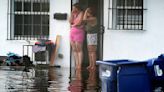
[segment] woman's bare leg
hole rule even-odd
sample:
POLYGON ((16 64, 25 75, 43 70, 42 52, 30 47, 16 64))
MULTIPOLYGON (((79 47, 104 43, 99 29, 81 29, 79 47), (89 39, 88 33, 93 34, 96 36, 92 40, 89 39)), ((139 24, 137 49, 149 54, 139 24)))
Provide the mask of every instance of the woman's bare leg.
POLYGON ((78 63, 78 57, 77 50, 75 42, 71 42, 71 45, 74 57, 75 61, 75 66, 77 69, 78 63))
POLYGON ((83 57, 83 52, 82 47, 83 49, 83 43, 76 42, 77 53, 78 59, 78 64, 77 68, 80 69, 81 69, 83 57))
POLYGON ((87 46, 88 50, 88 54, 89 64, 90 65, 86 68, 89 69, 92 67, 92 53, 91 46, 89 45, 87 46))
POLYGON ((96 54, 96 46, 95 45, 91 45, 89 49, 91 50, 89 50, 90 56, 89 57, 91 61, 90 62, 90 68, 92 69, 96 69, 96 57, 97 59, 96 54))
POLYGON ((96 51, 93 51, 92 54, 92 65, 91 69, 96 69, 96 51))
POLYGON ((93 62, 92 57, 92 46, 90 45, 87 46, 88 50, 88 54, 89 62, 89 66, 86 68, 89 69, 92 67, 92 60, 93 62))
POLYGON ((90 50, 89 49, 88 47, 88 53, 89 63, 89 67, 88 65, 87 69, 90 69, 92 64, 91 65, 92 59, 91 57, 93 56, 90 54, 92 54, 90 50))

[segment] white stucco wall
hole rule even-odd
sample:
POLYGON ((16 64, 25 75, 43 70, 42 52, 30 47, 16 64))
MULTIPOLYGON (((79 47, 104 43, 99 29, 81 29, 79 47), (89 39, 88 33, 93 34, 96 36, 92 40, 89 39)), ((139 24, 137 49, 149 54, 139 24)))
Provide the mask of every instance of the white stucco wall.
MULTIPOLYGON (((150 58, 155 57, 164 52, 164 45, 163 41, 164 37, 163 35, 164 33, 163 29, 164 21, 163 14, 164 16, 164 5, 163 7, 164 1, 162 0, 147 0, 145 4, 147 9, 145 12, 144 25, 145 31, 125 31, 119 30, 121 31, 115 30, 108 30, 107 27, 107 21, 106 21, 108 17, 107 11, 108 7, 108 0, 104 0, 104 24, 105 28, 104 39, 104 49, 103 58, 104 60, 115 59, 125 59, 144 60, 150 58)), ((69 18, 69 14, 71 9, 71 0, 51 0, 50 3, 50 39, 54 41, 55 41, 56 35, 60 35, 62 36, 59 51, 59 53, 63 54, 63 59, 57 58, 55 64, 60 65, 64 67, 69 67, 70 61, 70 54, 69 33, 69 26, 68 19, 66 20, 57 20, 53 19, 53 14, 56 13, 67 13, 69 18)), ((1 56, 6 55, 9 51, 12 52, 22 55, 22 47, 24 44, 28 44, 28 42, 24 41, 16 41, 6 40, 7 38, 7 0, 0 0, 0 12, 1 10, 0 17, 0 29, 1 33, 0 40, 1 44, 0 45, 0 54, 1 56)))
POLYGON ((68 17, 67 19, 67 20, 59 20, 53 19, 53 14, 56 13, 67 13, 69 18, 69 15, 71 11, 71 0, 51 0, 50 5, 50 32, 51 30, 50 35, 51 33, 50 38, 50 39, 54 40, 56 36, 57 35, 61 35, 61 41, 59 51, 60 54, 63 54, 63 59, 57 58, 55 62, 56 62, 57 65, 60 65, 64 67, 69 67, 70 65, 70 47, 69 38, 70 26, 68 20, 68 17))
MULTIPOLYGON (((61 41, 60 47, 59 49, 59 53, 63 54, 63 59, 56 58, 58 59, 55 62, 55 64, 60 65, 63 67, 69 67, 70 59, 70 52, 69 35, 69 28, 70 28, 68 20, 69 19, 65 20, 57 20, 53 19, 54 12, 55 13, 67 13, 69 17, 69 15, 71 10, 71 0, 50 0, 50 39, 54 41, 55 42, 56 35, 60 35, 62 36, 61 41)), ((0 0, 1 4, 0 2, 0 29, 1 33, 0 40, 1 44, 0 45, 0 56, 4 56, 9 52, 13 52, 21 56, 22 54, 23 56, 23 50, 22 50, 23 45, 28 45, 29 43, 27 41, 25 41, 19 40, 21 41, 15 40, 7 40, 7 1, 9 0, 0 0)), ((35 41, 30 41, 33 43, 30 43, 30 44, 34 44, 35 41)))
POLYGON ((0 40, 0 56, 5 56, 8 52, 12 52, 16 53, 20 55, 22 55, 22 45, 28 43, 25 41, 21 41, 7 40, 7 1, 9 0, 0 0, 1 4, 0 2, 0 12, 1 10, 0 15, 0 29, 1 33, 0 40))
POLYGON ((110 0, 104 0, 104 23, 105 27, 104 42, 104 60, 115 59, 126 59, 143 60, 154 57, 156 57, 162 53, 164 53, 164 41, 163 43, 164 35, 163 37, 164 31, 164 26, 163 28, 164 22, 164 17, 163 19, 164 11, 164 1, 162 0, 146 0, 145 2, 145 6, 147 9, 144 14, 145 18, 144 19, 144 25, 145 31, 134 31, 112 30, 108 30, 107 27, 108 24, 106 20, 108 19, 107 13, 108 5, 108 1, 110 0))

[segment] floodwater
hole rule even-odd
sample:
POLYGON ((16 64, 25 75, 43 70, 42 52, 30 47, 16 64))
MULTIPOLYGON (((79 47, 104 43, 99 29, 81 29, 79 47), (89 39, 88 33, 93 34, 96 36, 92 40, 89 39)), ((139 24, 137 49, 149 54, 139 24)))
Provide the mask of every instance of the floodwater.
POLYGON ((53 67, 41 68, 43 67, 35 68, 30 68, 28 72, 23 71, 24 67, 15 67, 1 66, 0 69, 0 92, 100 92, 100 87, 99 82, 98 75, 97 71, 90 70, 84 69, 80 70, 76 70, 68 68, 59 68, 53 67))
MULTIPOLYGON (((81 69, 83 70, 78 70, 67 68, 46 67, 36 67, 30 68, 28 72, 23 71, 24 67, 20 66, 18 67, 0 66, 0 92, 101 92, 101 85, 100 81, 98 77, 98 71, 93 70, 81 69)), ((153 88, 153 92, 164 92, 162 87, 159 86, 154 89, 153 88)))

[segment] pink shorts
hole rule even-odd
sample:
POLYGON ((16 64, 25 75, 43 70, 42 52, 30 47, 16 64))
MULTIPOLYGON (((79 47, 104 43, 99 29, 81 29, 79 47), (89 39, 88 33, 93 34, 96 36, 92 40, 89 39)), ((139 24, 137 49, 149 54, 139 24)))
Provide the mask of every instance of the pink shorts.
POLYGON ((70 36, 70 40, 76 42, 80 42, 81 44, 84 40, 84 29, 82 28, 72 27, 71 29, 70 36))

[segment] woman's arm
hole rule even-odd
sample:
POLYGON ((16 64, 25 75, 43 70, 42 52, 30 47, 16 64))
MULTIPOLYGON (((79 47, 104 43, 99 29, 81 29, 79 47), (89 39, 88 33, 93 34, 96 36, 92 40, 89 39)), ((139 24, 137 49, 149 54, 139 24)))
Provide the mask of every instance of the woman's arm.
POLYGON ((83 19, 83 21, 88 22, 96 20, 96 17, 92 17, 88 16, 88 13, 89 9, 88 7, 85 11, 83 19))
POLYGON ((83 18, 84 21, 88 20, 87 19, 87 15, 88 7, 85 11, 83 18))
POLYGON ((73 22, 73 14, 71 12, 71 15, 69 19, 69 22, 72 26, 73 22))
POLYGON ((80 12, 80 13, 75 20, 74 24, 71 26, 77 26, 81 25, 83 18, 84 13, 82 12, 80 12))

